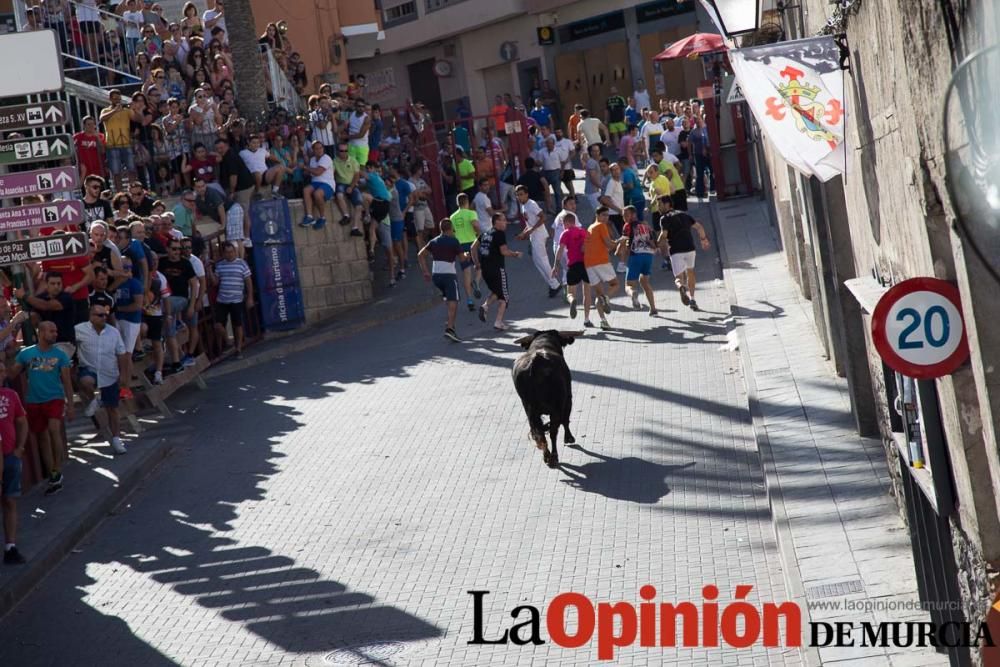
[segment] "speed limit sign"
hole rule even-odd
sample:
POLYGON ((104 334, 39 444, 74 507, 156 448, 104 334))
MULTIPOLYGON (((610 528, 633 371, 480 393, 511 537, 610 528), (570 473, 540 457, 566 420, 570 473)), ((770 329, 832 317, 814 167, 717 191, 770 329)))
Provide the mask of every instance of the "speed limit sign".
POLYGON ((923 277, 906 280, 890 288, 877 303, 872 316, 872 335, 875 346, 882 359, 894 370, 912 378, 925 379, 941 377, 952 373, 968 358, 969 354, 958 289, 948 281, 923 277))

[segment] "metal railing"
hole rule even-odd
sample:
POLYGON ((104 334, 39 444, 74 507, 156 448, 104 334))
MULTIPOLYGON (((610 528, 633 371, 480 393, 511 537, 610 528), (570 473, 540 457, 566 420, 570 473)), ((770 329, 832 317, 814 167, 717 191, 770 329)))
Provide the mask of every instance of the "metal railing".
POLYGON ((272 49, 266 45, 261 45, 261 50, 264 55, 267 76, 269 81, 271 97, 269 101, 272 105, 278 106, 293 114, 306 113, 306 105, 287 76, 275 57, 272 49))

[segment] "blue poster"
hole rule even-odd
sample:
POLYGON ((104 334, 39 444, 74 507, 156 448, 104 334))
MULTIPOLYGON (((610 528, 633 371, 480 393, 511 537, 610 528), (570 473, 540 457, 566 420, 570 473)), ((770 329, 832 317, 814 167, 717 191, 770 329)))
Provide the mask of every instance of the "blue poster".
POLYGON ((260 309, 264 330, 288 330, 298 328, 304 324, 305 316, 297 266, 290 213, 287 201, 283 199, 254 201, 250 206, 251 228, 255 265, 255 276, 260 294, 260 309))

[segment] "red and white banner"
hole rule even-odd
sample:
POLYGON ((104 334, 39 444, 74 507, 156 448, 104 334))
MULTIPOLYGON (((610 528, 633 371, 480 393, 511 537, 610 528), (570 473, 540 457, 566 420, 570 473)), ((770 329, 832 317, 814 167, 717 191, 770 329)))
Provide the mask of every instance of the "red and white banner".
POLYGON ((760 127, 787 163, 799 171, 824 181, 846 172, 846 152, 844 144, 844 118, 843 73, 840 67, 840 52, 832 37, 824 36, 730 51, 729 56, 738 83, 760 127))

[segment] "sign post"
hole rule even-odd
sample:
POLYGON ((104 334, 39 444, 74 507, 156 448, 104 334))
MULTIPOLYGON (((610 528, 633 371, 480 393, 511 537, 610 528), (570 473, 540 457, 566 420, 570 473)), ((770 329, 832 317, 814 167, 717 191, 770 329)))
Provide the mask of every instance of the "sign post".
POLYGON ((66 124, 68 116, 66 105, 62 100, 40 103, 0 107, 0 132, 49 126, 62 125, 66 124))
POLYGON ((5 174, 0 174, 0 199, 46 194, 59 191, 67 191, 76 189, 79 185, 79 172, 77 166, 69 166, 50 169, 44 169, 27 172, 17 172, 5 174))
POLYGON ((86 255, 88 248, 88 243, 87 235, 81 231, 70 234, 57 234, 40 238, 0 241, 0 266, 23 263, 30 261, 39 261, 86 255))
POLYGON ((30 137, 16 139, 0 142, 0 165, 21 164, 64 158, 70 155, 72 143, 71 136, 64 134, 32 138, 30 137))
POLYGON ((888 366, 905 376, 920 379, 932 379, 951 374, 967 360, 969 352, 958 289, 949 282, 933 278, 922 277, 906 280, 892 287, 881 297, 872 314, 872 337, 877 351, 888 366))

